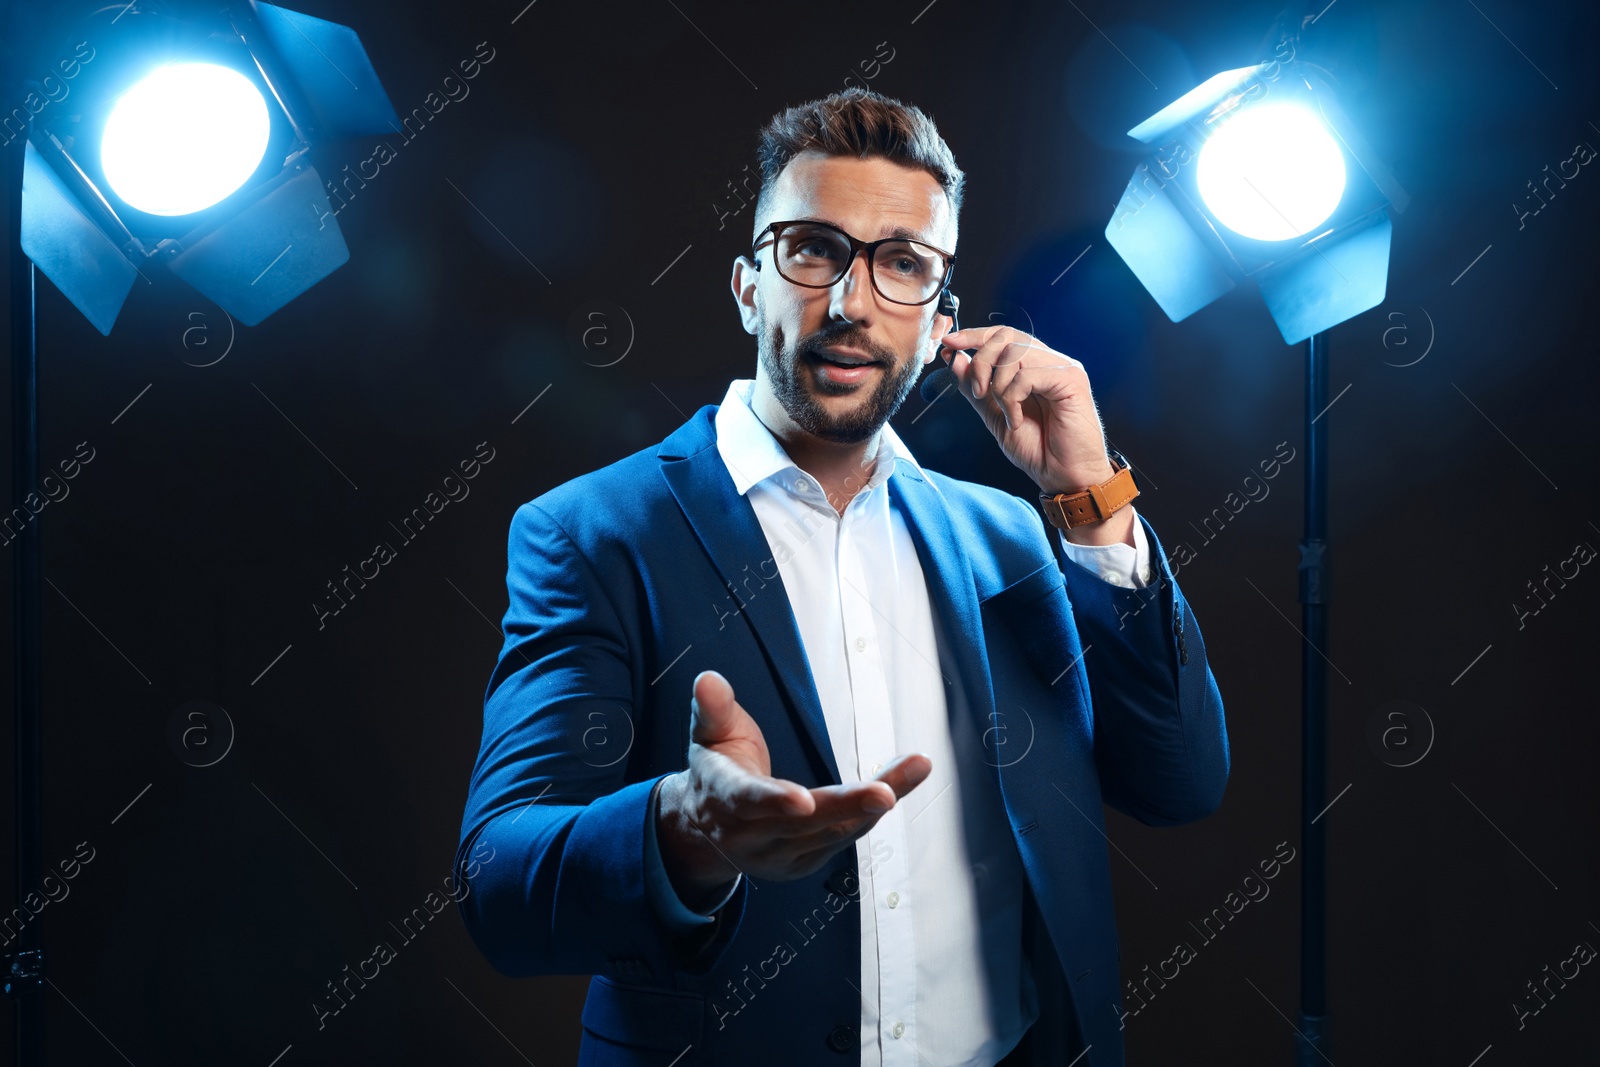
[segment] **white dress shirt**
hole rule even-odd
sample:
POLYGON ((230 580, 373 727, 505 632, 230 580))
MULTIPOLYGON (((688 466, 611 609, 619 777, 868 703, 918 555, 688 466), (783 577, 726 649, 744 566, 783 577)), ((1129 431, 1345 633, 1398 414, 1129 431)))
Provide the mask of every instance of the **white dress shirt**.
MULTIPOLYGON (((800 633, 842 781, 868 781, 896 756, 922 751, 933 763, 930 776, 855 842, 860 879, 861 1067, 990 1067, 1014 1047, 1039 1013, 1032 975, 1022 954, 1024 874, 983 738, 973 720, 910 533, 885 484, 900 461, 922 469, 890 425, 882 427, 873 474, 839 514, 813 477, 798 468, 749 405, 754 380, 732 381, 715 417, 717 447, 740 495, 747 495, 768 541, 800 633)), ((1081 546, 1061 539, 1068 558, 1115 585, 1138 589, 1149 573, 1147 538, 1136 520, 1135 545, 1081 546)), ((737 891, 738 875, 727 896, 706 914, 692 912, 675 895, 660 863, 653 812, 646 840, 646 873, 652 905, 671 927, 703 923, 737 891)))

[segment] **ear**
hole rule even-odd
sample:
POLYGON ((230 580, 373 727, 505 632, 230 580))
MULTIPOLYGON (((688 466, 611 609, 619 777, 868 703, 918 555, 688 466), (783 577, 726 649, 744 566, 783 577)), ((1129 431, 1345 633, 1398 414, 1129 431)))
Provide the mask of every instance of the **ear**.
POLYGON ((922 362, 926 365, 938 357, 940 344, 939 340, 954 327, 954 321, 951 315, 936 312, 933 316, 925 352, 922 362))
POLYGON ((749 256, 739 256, 734 262, 731 280, 731 288, 738 307, 742 325, 748 334, 757 335, 760 310, 758 284, 761 274, 755 262, 749 256))

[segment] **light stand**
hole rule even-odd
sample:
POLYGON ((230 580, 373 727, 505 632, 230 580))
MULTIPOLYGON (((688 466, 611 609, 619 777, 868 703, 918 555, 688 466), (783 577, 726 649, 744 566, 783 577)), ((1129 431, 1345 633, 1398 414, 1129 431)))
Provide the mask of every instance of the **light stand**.
POLYGON ((1326 898, 1324 825, 1320 823, 1326 792, 1326 727, 1327 679, 1322 650, 1327 644, 1327 425, 1320 420, 1326 415, 1328 384, 1328 333, 1318 332, 1306 339, 1304 535, 1300 543, 1299 582, 1303 638, 1301 651, 1302 761, 1301 837, 1303 854, 1301 874, 1301 973, 1300 1040, 1296 1043, 1298 1067, 1308 1067, 1327 1061, 1325 933, 1326 898))
MULTIPOLYGON (((36 516, 23 523, 12 543, 15 752, 15 897, 19 905, 40 886, 42 859, 41 661, 41 585, 39 521, 36 516)), ((34 265, 20 248, 23 161, 27 138, 22 135, 6 146, 5 164, 12 399, 13 497, 24 503, 38 491, 38 424, 34 265)), ((21 924, 14 951, 5 956, 4 990, 15 1003, 15 1064, 31 1067, 41 1063, 43 958, 38 920, 21 924)))

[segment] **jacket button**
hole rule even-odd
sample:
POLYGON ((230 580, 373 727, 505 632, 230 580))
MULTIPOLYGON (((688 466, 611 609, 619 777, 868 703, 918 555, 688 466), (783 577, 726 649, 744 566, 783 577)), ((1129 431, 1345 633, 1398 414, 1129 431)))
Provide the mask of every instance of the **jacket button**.
POLYGON ((854 1027, 844 1024, 838 1024, 828 1034, 827 1042, 830 1048, 837 1052, 846 1052, 856 1047, 857 1035, 854 1027))
POLYGON ((833 871, 825 881, 825 885, 834 892, 841 896, 853 899, 860 891, 859 881, 854 870, 848 866, 833 871))

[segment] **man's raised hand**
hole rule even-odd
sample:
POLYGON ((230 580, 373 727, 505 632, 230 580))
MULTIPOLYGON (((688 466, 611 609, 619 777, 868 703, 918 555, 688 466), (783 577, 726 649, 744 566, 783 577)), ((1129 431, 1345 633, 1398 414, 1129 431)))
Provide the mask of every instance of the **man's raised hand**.
POLYGON ((931 773, 931 761, 919 752, 895 758, 873 780, 810 788, 771 775, 770 753, 757 723, 734 698, 732 687, 719 672, 707 670, 696 677, 692 689, 688 768, 669 777, 662 783, 657 830, 663 862, 675 890, 691 909, 724 895, 737 874, 781 881, 803 877, 820 868, 830 857, 861 836, 931 773))

